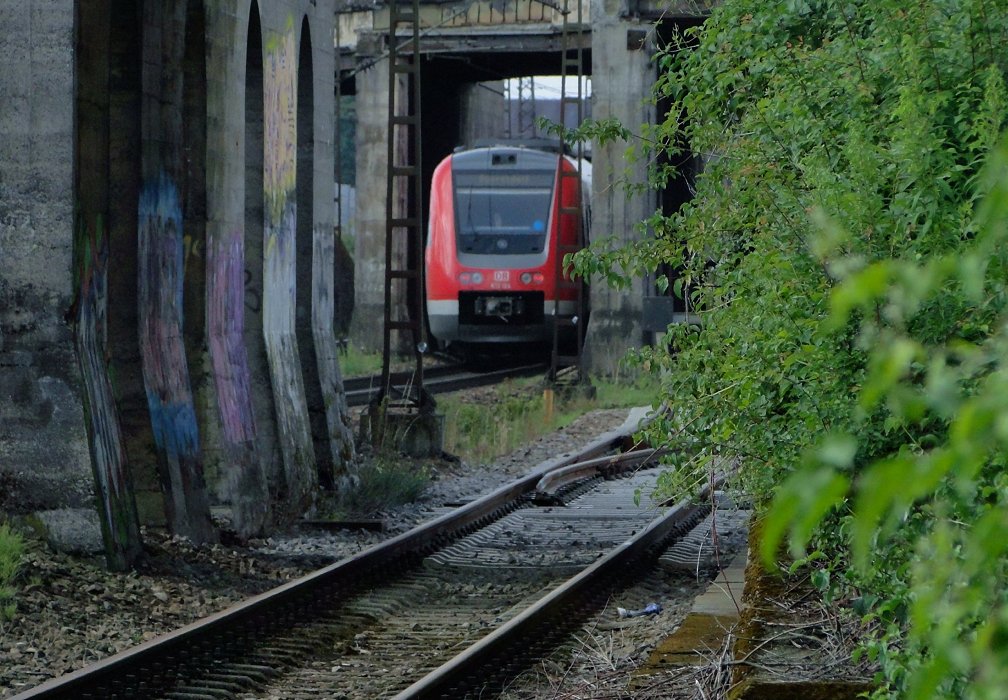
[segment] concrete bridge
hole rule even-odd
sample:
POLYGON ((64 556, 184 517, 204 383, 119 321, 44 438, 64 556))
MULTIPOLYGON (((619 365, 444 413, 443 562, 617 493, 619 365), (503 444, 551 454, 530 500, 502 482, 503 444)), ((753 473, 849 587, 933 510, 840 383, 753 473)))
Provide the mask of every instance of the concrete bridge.
MULTIPOLYGON (((581 1, 580 11, 574 0, 491 0, 478 2, 425 2, 420 13, 422 68, 421 125, 423 136, 423 181, 428 183, 434 166, 455 147, 475 140, 509 135, 509 112, 500 80, 535 75, 556 75, 561 73, 561 30, 566 10, 574 45, 584 48, 583 74, 593 77, 589 109, 594 119, 616 118, 631 129, 657 120, 657 108, 647 99, 658 73, 651 57, 672 31, 701 22, 709 7, 694 3, 581 1), (496 82, 497 89, 480 89, 496 82), (571 22, 580 12, 581 24, 571 22)), ((357 103, 357 150, 361 153, 379 153, 387 141, 388 63, 382 59, 389 43, 387 8, 340 13, 336 33, 338 57, 346 89, 355 91, 357 103)), ((385 161, 371 158, 358 162, 356 170, 357 210, 355 223, 356 305, 359 312, 352 329, 352 342, 373 349, 381 348, 381 329, 363 320, 381 317, 383 301, 385 161)), ((637 183, 646 182, 645 164, 624 162, 625 143, 593 148, 593 238, 614 236, 621 241, 640 237, 639 224, 659 207, 673 208, 688 196, 685 179, 673 184, 666 193, 652 192, 629 198, 619 183, 624 176, 637 183)), ((627 349, 648 341, 654 328, 661 326, 667 299, 657 300, 651 309, 646 300, 653 296, 653 280, 641 279, 633 288, 615 292, 599 284, 592 288, 592 319, 587 347, 590 366, 610 370, 627 349)))
MULTIPOLYGON (((0 512, 92 509, 95 496, 110 497, 110 487, 95 495, 91 469, 133 478, 142 522, 182 520, 181 513, 203 513, 186 525, 197 539, 209 528, 208 502, 191 496, 188 486, 206 480, 212 502, 230 505, 245 533, 292 516, 308 503, 319 482, 337 486, 350 477, 349 426, 340 408, 336 316, 340 242, 334 233, 335 86, 355 95, 357 119, 356 319, 352 337, 372 347, 374 310, 380 303, 387 126, 387 10, 382 5, 321 0, 78 0, 73 3, 0 0, 0 387, 0 512)), ((487 81, 558 72, 560 8, 555 2, 424 3, 422 52, 424 171, 457 144, 499 131, 504 98, 476 86, 487 81)), ((670 27, 700 21, 703 7, 584 0, 585 21, 577 31, 590 59, 593 115, 634 126, 657 117, 645 98, 655 75, 650 53, 670 27)), ((660 203, 659 193, 628 200, 616 183, 625 169, 622 144, 594 149, 594 236, 639 237, 634 227, 660 203)), ((648 280, 620 295, 595 286, 590 347, 597 366, 611 365, 626 347, 646 341, 641 309, 648 280)), ((643 166, 635 165, 632 176, 643 181, 643 166)))

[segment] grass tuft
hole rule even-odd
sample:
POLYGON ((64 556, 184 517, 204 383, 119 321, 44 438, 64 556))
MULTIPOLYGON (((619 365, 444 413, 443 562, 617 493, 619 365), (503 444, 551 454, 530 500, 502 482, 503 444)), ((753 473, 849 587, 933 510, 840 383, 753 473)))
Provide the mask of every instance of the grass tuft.
POLYGON ((372 375, 380 372, 382 368, 382 353, 366 352, 349 344, 344 352, 340 354, 339 360, 341 372, 344 377, 352 377, 372 375))
POLYGON ((348 519, 370 517, 392 507, 415 501, 420 497, 431 481, 431 471, 428 466, 405 459, 400 455, 391 455, 379 454, 359 471, 359 485, 348 492, 337 496, 329 507, 325 508, 333 519, 348 519))
POLYGON ((0 622, 12 619, 16 610, 15 593, 13 582, 20 568, 24 551, 24 541, 20 534, 14 531, 5 523, 0 526, 0 622))
POLYGON ((592 382, 597 394, 592 398, 579 395, 565 396, 561 393, 556 395, 552 419, 546 417, 541 379, 530 379, 505 382, 495 388, 496 401, 467 402, 464 395, 449 394, 438 398, 439 409, 446 415, 445 436, 445 450, 470 462, 486 462, 509 453, 521 445, 570 424, 579 417, 593 410, 607 408, 621 408, 652 404, 658 391, 650 377, 631 378, 624 376, 616 378, 594 378, 592 382))

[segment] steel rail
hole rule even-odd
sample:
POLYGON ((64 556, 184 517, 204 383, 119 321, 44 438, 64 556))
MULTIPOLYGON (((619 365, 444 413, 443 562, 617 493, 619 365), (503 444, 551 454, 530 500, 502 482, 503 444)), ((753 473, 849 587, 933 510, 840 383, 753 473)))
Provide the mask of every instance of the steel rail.
MULTIPOLYGON (((457 367, 440 367, 424 369, 425 389, 431 393, 443 393, 493 384, 497 383, 504 379, 533 375, 546 372, 546 365, 539 363, 483 372, 477 372, 462 370, 457 367)), ((344 380, 344 392, 349 406, 367 405, 380 386, 381 378, 368 376, 344 380)), ((412 377, 412 370, 391 374, 391 384, 396 387, 409 385, 412 377)))
POLYGON ((608 477, 660 457, 668 452, 664 449, 646 448, 621 453, 617 455, 603 457, 579 462, 555 469, 544 475, 536 485, 534 499, 537 504, 558 502, 558 491, 577 482, 597 476, 608 477))
POLYGON ((593 458, 623 445, 638 428, 632 417, 618 429, 605 433, 580 449, 543 462, 527 475, 461 507, 352 556, 234 605, 224 610, 73 672, 50 680, 15 696, 12 700, 36 700, 60 698, 104 698, 112 688, 118 697, 141 697, 131 684, 139 684, 146 670, 154 668, 164 673, 173 663, 183 666, 185 661, 199 659, 211 650, 230 649, 233 656, 241 655, 235 647, 259 639, 273 626, 282 625, 297 607, 311 605, 330 593, 359 584, 364 577, 424 552, 470 528, 484 524, 518 504, 523 496, 529 494, 542 477, 555 469, 593 458))
POLYGON ((612 577, 625 570, 648 551, 663 543, 679 525, 709 505, 696 503, 709 499, 711 493, 723 483, 724 476, 717 476, 703 488, 696 500, 687 498, 677 504, 639 533, 627 540, 507 622, 395 696, 393 700, 415 700, 462 696, 461 689, 476 689, 465 679, 485 679, 487 669, 499 670, 507 666, 504 660, 516 650, 526 647, 529 641, 541 636, 543 625, 562 616, 569 623, 571 616, 567 613, 580 600, 598 593, 612 577))

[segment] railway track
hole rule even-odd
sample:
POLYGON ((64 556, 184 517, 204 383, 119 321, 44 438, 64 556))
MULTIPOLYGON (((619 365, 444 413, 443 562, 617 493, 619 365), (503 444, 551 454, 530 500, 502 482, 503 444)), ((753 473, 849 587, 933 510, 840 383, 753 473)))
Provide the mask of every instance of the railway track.
MULTIPOLYGON (((505 379, 532 376, 546 373, 547 365, 543 363, 530 363, 485 371, 477 371, 466 369, 459 365, 440 366, 424 369, 424 387, 429 393, 436 394, 495 384, 505 379)), ((381 382, 380 375, 348 378, 343 381, 348 406, 365 406, 377 392, 381 382)), ((414 380, 412 371, 393 372, 390 377, 392 386, 402 393, 407 393, 401 389, 411 384, 414 380)))
POLYGON ((644 467, 646 453, 617 453, 627 441, 629 428, 604 435, 578 452, 553 459, 521 479, 398 537, 177 631, 16 696, 20 698, 168 698, 196 700, 223 698, 280 698, 465 697, 469 691, 484 692, 529 663, 572 624, 598 606, 613 582, 653 560, 665 542, 688 532, 705 515, 703 505, 680 503, 660 515, 633 505, 634 491, 654 482, 658 470, 644 467), (555 470, 575 463, 588 463, 572 471, 579 476, 556 478, 555 470), (606 480, 622 469, 630 476, 606 480))

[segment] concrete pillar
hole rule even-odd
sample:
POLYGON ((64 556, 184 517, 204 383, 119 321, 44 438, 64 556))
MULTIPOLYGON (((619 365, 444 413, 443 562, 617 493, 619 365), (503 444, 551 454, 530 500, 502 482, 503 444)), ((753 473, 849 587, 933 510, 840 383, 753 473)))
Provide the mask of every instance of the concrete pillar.
POLYGON ((356 182, 357 189, 355 231, 355 308, 351 328, 351 342, 362 349, 381 352, 383 335, 386 216, 385 212, 387 163, 388 77, 389 64, 387 60, 380 60, 357 75, 357 116, 358 120, 356 150, 357 155, 356 182))
POLYGON ((74 11, 73 4, 0 0, 0 141, 0 293, 0 511, 18 512, 61 507, 92 507, 92 477, 79 374, 71 330, 65 319, 74 300, 73 256, 74 72, 74 11))
MULTIPOLYGON (((205 486, 198 424, 190 364, 201 343, 186 343, 185 301, 187 293, 203 289, 201 265, 188 266, 185 243, 202 237, 202 220, 190 231, 186 214, 196 199, 195 183, 203 181, 192 176, 186 152, 189 146, 198 154, 205 146, 201 137, 194 143, 187 128, 191 120, 202 122, 204 113, 186 114, 186 83, 203 70, 187 71, 185 64, 187 44, 187 3, 183 0, 144 5, 142 32, 141 172, 143 183, 138 206, 138 265, 137 294, 140 353, 166 514, 171 530, 201 543, 215 538, 205 486)), ((196 44, 202 49, 202 36, 196 44)), ((200 327, 194 334, 203 335, 200 327)))
POLYGON ((498 138, 507 135, 507 106, 505 98, 503 81, 489 82, 469 85, 463 88, 461 98, 461 108, 460 122, 461 144, 472 145, 478 140, 498 138))
POLYGON ((236 530, 246 535, 259 532, 266 523, 270 508, 265 472, 277 455, 272 414, 256 414, 248 349, 245 343, 246 315, 249 301, 246 297, 245 222, 245 136, 246 48, 249 25, 249 4, 216 3, 207 11, 207 257, 206 264, 208 352, 214 389, 207 398, 204 453, 209 472, 213 474, 217 498, 231 505, 236 530))
POLYGON ((339 363, 335 313, 337 258, 335 226, 335 205, 333 194, 335 116, 334 85, 336 66, 335 48, 332 41, 335 12, 333 0, 325 0, 311 5, 315 14, 311 19, 312 34, 313 92, 313 147, 312 212, 311 269, 310 316, 314 362, 313 381, 317 383, 319 404, 308 403, 310 411, 322 413, 321 435, 313 428, 318 460, 331 463, 333 485, 341 489, 349 488, 354 478, 356 457, 352 429, 350 424, 339 363), (330 451, 326 459, 319 453, 324 450, 330 451))
POLYGON ((295 330, 296 304, 297 204, 296 200, 297 136, 296 132, 298 47, 301 14, 287 3, 264 3, 260 4, 264 42, 263 47, 264 131, 265 135, 264 176, 263 329, 270 368, 279 437, 284 463, 284 491, 294 516, 310 504, 316 484, 315 459, 308 419, 300 351, 295 330))
MULTIPOLYGON (((636 134, 643 123, 653 123, 655 119, 654 106, 646 101, 655 78, 655 69, 650 60, 653 50, 650 39, 641 49, 638 41, 629 41, 628 33, 651 29, 651 25, 628 17, 625 0, 592 0, 592 115, 597 120, 615 118, 636 134)), ((625 192, 621 181, 628 166, 632 183, 646 183, 646 163, 625 163, 623 152, 628 144, 614 143, 602 147, 595 145, 593 149, 592 236, 596 240, 612 236, 623 242, 638 240, 642 234, 637 225, 653 213, 657 204, 654 193, 649 190, 632 197, 625 192)), ((645 280, 636 280, 628 289, 617 291, 608 288, 602 280, 593 280, 591 295, 592 310, 586 348, 589 366, 595 371, 607 371, 614 368, 627 349, 639 346, 644 340, 641 322, 645 280)))

